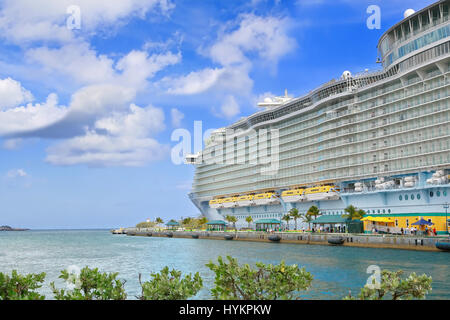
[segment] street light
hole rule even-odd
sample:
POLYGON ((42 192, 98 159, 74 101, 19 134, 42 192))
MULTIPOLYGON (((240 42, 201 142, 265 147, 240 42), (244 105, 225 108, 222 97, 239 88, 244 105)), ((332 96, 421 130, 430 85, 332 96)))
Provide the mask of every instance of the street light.
POLYGON ((447 202, 445 202, 443 206, 445 208, 446 218, 445 222, 446 224, 446 231, 450 239, 450 235, 448 229, 448 219, 447 214, 449 206, 449 203, 447 202))

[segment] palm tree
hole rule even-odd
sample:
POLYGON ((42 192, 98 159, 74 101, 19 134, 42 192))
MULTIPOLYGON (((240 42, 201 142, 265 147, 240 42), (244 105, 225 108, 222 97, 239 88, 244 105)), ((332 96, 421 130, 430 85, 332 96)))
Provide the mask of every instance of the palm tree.
POLYGON ((227 215, 226 218, 227 221, 234 224, 233 225, 234 230, 236 230, 236 228, 235 223, 237 222, 237 218, 236 217, 231 215, 227 215))
POLYGON ((311 223, 313 220, 311 216, 312 215, 306 214, 301 216, 302 217, 302 221, 306 223, 308 223, 308 226, 310 230, 311 228, 311 223))
POLYGON ((253 221, 253 218, 251 216, 247 216, 246 219, 245 219, 248 224, 248 227, 251 228, 250 225, 253 221))
POLYGON ((347 218, 353 220, 357 219, 361 219, 365 214, 365 211, 361 209, 357 210, 353 205, 350 205, 343 211, 348 212, 342 216, 345 218, 347 218))
POLYGON ((289 215, 294 219, 295 225, 295 230, 297 230, 297 219, 298 219, 302 216, 299 213, 299 212, 297 208, 293 208, 289 210, 289 215))
POLYGON ((291 216, 287 214, 283 216, 282 219, 282 220, 286 221, 288 231, 289 229, 289 221, 291 220, 291 216))
POLYGON ((156 223, 159 227, 159 225, 164 223, 164 221, 159 217, 158 216, 155 220, 156 223))
POLYGON ((320 211, 317 206, 314 205, 312 206, 308 209, 307 214, 311 216, 312 217, 316 218, 319 214, 320 216, 320 211))

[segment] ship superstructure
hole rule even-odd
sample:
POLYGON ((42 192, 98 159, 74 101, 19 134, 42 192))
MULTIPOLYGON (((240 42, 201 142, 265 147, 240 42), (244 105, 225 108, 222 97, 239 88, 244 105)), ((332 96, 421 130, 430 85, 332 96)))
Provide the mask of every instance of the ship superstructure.
POLYGON ((437 2, 417 12, 407 10, 405 18, 384 33, 378 43, 379 58, 383 68, 376 72, 365 72, 353 75, 346 70, 339 79, 332 80, 301 98, 282 97, 265 99, 260 105, 264 109, 229 126, 215 131, 202 152, 189 159, 196 168, 190 199, 209 220, 223 220, 228 214, 238 217, 238 226, 247 226, 245 218, 251 215, 253 219, 280 218, 293 207, 304 213, 315 204, 324 215, 341 215, 349 204, 364 210, 368 215, 392 217, 397 228, 406 227, 421 217, 431 220, 442 233, 445 228, 445 203, 450 201, 450 111, 449 107, 450 71, 450 41, 449 0, 437 2))

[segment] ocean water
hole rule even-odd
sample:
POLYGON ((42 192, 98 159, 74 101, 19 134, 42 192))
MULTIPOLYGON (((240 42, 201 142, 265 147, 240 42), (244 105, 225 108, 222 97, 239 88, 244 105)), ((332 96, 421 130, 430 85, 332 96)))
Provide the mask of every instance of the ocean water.
POLYGON ((450 254, 446 252, 426 252, 402 250, 286 244, 212 240, 141 237, 133 237, 122 235, 112 235, 106 230, 66 230, 55 231, 0 232, 0 272, 9 272, 15 268, 22 273, 31 273, 46 272, 46 281, 41 291, 49 299, 54 298, 48 283, 55 281, 57 287, 65 287, 64 282, 58 278, 60 271, 71 266, 88 267, 98 267, 101 271, 112 272, 119 272, 119 278, 124 280, 129 299, 134 299, 140 292, 138 277, 140 272, 144 281, 148 279, 151 272, 156 272, 167 266, 189 273, 199 272, 204 280, 204 289, 194 298, 203 299, 211 299, 208 289, 212 287, 214 282, 214 274, 204 265, 211 260, 216 261, 218 256, 230 255, 237 258, 239 262, 253 264, 259 261, 266 263, 278 263, 283 259, 289 264, 298 264, 314 275, 313 287, 303 295, 305 299, 340 299, 350 291, 355 295, 365 283, 369 275, 366 271, 369 265, 377 265, 382 269, 396 270, 401 269, 408 273, 413 272, 430 274, 433 279, 433 290, 427 299, 450 299, 450 254))

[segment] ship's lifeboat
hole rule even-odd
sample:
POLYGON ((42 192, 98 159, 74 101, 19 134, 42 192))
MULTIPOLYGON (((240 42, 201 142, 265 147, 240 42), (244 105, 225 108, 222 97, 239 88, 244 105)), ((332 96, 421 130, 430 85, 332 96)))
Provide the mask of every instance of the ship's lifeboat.
POLYGON ((223 207, 226 208, 232 208, 237 206, 237 197, 231 197, 223 199, 223 207))
POLYGON ((214 209, 216 209, 220 208, 221 204, 220 201, 223 199, 213 199, 209 201, 209 206, 214 209))
POLYGON ((275 194, 274 192, 270 192, 266 193, 256 194, 253 201, 254 201, 255 205, 264 205, 277 204, 280 202, 278 198, 275 194))
POLYGON ((255 197, 252 195, 245 195, 237 198, 237 205, 238 207, 242 207, 254 205, 253 197, 255 197))
POLYGON ((340 191, 338 187, 336 186, 323 186, 321 187, 317 187, 309 188, 305 190, 305 193, 307 201, 333 200, 337 200, 340 198, 339 191, 340 191))
POLYGON ((306 190, 302 189, 293 189, 291 190, 287 190, 282 192, 281 196, 284 202, 300 202, 304 200, 305 198, 304 191, 306 190))
POLYGON ((416 182, 416 178, 413 176, 408 176, 404 178, 404 187, 410 188, 415 186, 416 182))
POLYGON ((363 190, 363 183, 359 182, 358 182, 354 184, 354 191, 357 192, 362 192, 363 190))

